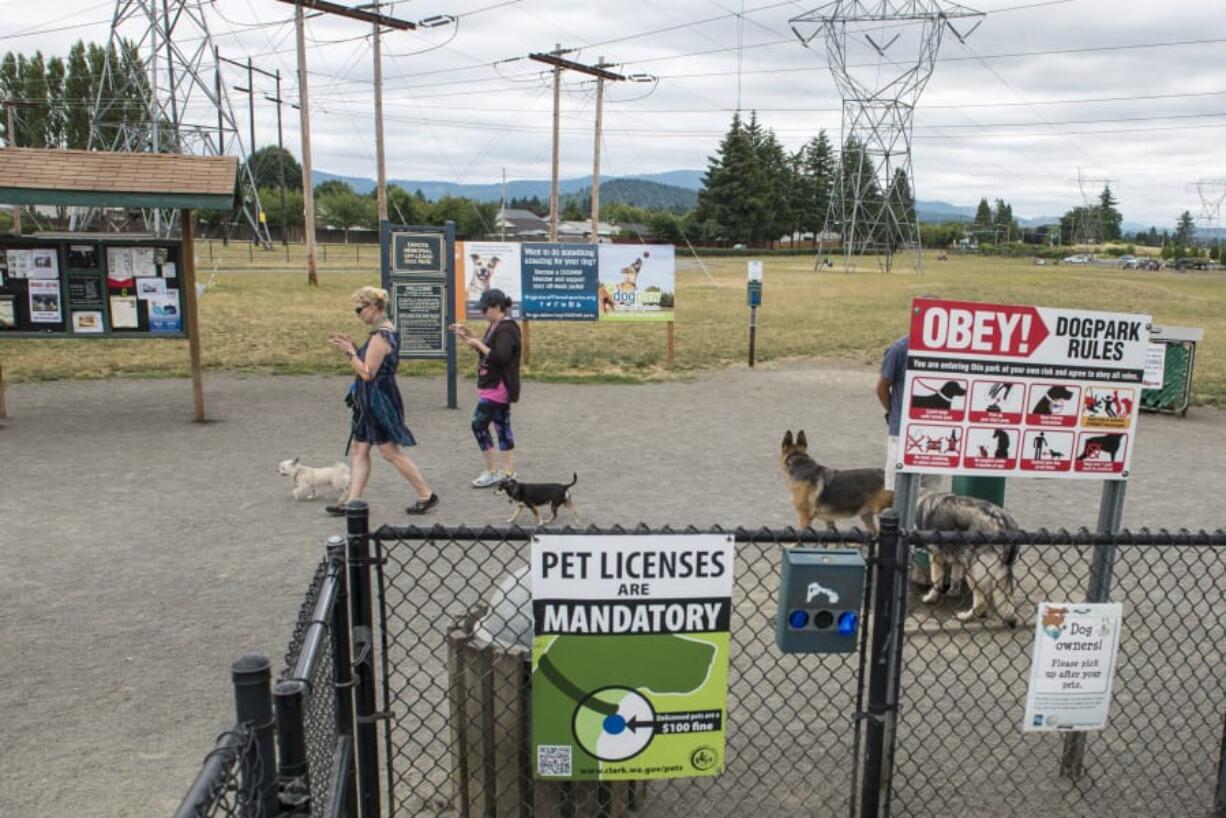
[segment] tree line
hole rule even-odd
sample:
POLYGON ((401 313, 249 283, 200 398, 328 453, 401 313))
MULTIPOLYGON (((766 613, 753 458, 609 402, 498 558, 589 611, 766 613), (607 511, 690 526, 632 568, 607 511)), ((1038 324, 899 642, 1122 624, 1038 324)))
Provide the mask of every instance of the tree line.
POLYGON ((59 56, 45 57, 40 50, 30 55, 8 51, 0 62, 0 99, 14 104, 14 134, 8 134, 7 117, 0 117, 0 131, 6 143, 22 147, 84 149, 89 147, 91 125, 103 76, 108 68, 116 76, 129 76, 136 80, 130 84, 118 83, 107 92, 126 95, 121 99, 108 99, 102 128, 115 128, 127 123, 147 122, 149 116, 144 100, 148 90, 136 45, 126 40, 118 47, 78 41, 70 49, 66 59, 59 56))

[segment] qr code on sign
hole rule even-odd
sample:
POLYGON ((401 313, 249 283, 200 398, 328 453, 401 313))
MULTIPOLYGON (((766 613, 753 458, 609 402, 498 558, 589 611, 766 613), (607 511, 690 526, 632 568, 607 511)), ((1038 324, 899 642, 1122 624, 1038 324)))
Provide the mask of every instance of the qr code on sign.
POLYGON ((539 776, 570 776, 572 772, 572 747, 568 745, 539 745, 537 765, 539 776))

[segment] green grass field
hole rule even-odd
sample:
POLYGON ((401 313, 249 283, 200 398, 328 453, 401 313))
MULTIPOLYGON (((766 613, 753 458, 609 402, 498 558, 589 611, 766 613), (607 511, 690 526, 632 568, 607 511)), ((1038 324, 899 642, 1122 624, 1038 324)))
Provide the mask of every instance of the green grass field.
MULTIPOLYGON (((931 254, 924 274, 832 271, 813 272, 811 258, 794 257, 766 260, 763 305, 759 312, 757 356, 760 363, 792 358, 837 359, 875 366, 887 344, 906 331, 906 309, 911 297, 931 293, 948 298, 1152 314, 1158 324, 1203 327, 1206 338, 1198 352, 1193 402, 1226 407, 1226 274, 1125 271, 1113 268, 1037 267, 1023 260, 957 256, 942 263, 931 254)), ((249 255, 247 245, 215 246, 199 245, 199 281, 214 281, 200 302, 204 359, 207 370, 283 374, 347 372, 338 353, 324 342, 330 332, 362 333, 364 327, 352 316, 348 295, 359 285, 377 282, 377 247, 330 246, 317 289, 306 286, 301 249, 291 247, 289 265, 283 249, 249 255)), ((745 260, 704 259, 710 279, 696 260, 678 254, 674 367, 665 368, 666 336, 663 324, 591 323, 533 323, 530 329, 532 359, 528 378, 567 381, 639 382, 689 376, 700 371, 744 363, 747 354, 748 310, 745 304, 745 260)), ((115 376, 177 376, 187 374, 186 341, 159 340, 0 340, 0 361, 6 382, 115 376)), ((442 364, 418 362, 402 366, 404 374, 439 372, 442 364)), ((474 357, 462 350, 462 368, 471 373, 474 357)))

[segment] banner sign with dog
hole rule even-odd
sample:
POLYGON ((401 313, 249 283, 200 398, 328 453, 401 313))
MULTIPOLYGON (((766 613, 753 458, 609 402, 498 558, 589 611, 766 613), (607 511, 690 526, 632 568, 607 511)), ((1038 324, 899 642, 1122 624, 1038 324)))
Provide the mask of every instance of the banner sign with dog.
POLYGON ((1120 603, 1082 604, 1062 604, 1043 602, 1038 605, 1032 660, 1023 726, 1025 732, 1064 730, 1073 731, 1101 730, 1106 727, 1119 644, 1122 610, 1120 603))
POLYGON ((899 471, 1095 479, 1126 479, 1129 473, 1150 335, 1150 316, 918 298, 913 301, 901 430, 899 471))
POLYGON ((482 292, 492 288, 501 289, 513 299, 512 317, 536 321, 546 320, 675 321, 675 248, 671 245, 608 245, 557 243, 458 242, 456 246, 456 271, 457 313, 462 311, 471 321, 482 317, 475 307, 482 292))
POLYGON ((533 539, 531 556, 534 632, 532 655, 532 732, 534 773, 538 778, 576 780, 624 780, 714 776, 723 771, 734 549, 732 536, 705 535, 603 536, 542 535, 533 539))

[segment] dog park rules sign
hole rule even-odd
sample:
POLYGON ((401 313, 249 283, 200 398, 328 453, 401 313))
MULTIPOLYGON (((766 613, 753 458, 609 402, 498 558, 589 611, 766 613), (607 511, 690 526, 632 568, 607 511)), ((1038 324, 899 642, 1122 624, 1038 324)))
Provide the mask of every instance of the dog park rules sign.
POLYGON ((912 306, 904 400, 900 429, 900 471, 1094 479, 1126 479, 1129 475, 1150 333, 1151 316, 916 298, 912 306))
POLYGON ((1081 604, 1060 604, 1045 602, 1038 605, 1032 662, 1023 728, 1025 732, 1063 730, 1101 730, 1106 726, 1119 643, 1122 608, 1119 603, 1081 604))
POLYGON ((534 626, 532 657, 532 734, 534 774, 540 779, 621 780, 714 776, 723 771, 724 759, 729 639, 734 560, 733 538, 719 535, 603 536, 543 535, 533 539, 531 556, 534 626))

